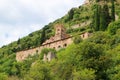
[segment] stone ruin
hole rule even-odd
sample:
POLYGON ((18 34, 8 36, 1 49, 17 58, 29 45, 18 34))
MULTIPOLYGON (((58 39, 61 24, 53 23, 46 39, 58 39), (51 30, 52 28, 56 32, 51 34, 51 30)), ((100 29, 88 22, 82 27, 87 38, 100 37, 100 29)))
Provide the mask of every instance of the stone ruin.
POLYGON ((44 54, 43 59, 43 61, 46 61, 44 62, 48 61, 48 62, 55 58, 56 58, 56 57, 55 53, 49 52, 47 53, 49 54, 44 54))
MULTIPOLYGON (((62 48, 65 48, 72 43, 73 43, 73 37, 75 36, 71 36, 67 34, 66 35, 66 30, 63 25, 59 24, 58 23, 55 27, 55 32, 56 32, 54 36, 53 36, 49 39, 44 42, 41 46, 31 49, 17 52, 16 55, 16 60, 18 61, 22 61, 26 59, 29 55, 32 56, 35 54, 36 54, 36 50, 38 54, 39 52, 40 53, 43 48, 52 48, 56 50, 58 50, 62 48)), ((55 59, 55 54, 54 54, 50 52, 48 54, 44 54, 44 61, 51 61, 54 57, 55 59)), ((84 39, 88 38, 91 34, 87 32, 84 33, 79 36, 83 39, 84 39)))

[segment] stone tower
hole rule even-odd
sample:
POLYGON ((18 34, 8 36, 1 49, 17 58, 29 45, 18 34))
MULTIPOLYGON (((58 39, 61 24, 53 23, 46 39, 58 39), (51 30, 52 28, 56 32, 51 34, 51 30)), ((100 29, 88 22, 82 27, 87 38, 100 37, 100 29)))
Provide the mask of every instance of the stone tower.
POLYGON ((57 40, 60 40, 66 38, 66 30, 62 24, 59 24, 55 25, 54 29, 55 27, 55 36, 57 40))

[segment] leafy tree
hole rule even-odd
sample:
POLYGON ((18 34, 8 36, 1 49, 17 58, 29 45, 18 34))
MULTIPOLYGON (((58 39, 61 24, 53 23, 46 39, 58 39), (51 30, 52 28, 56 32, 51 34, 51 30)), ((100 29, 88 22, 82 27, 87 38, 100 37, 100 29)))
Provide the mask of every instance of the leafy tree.
POLYGON ((11 74, 13 75, 17 75, 18 71, 18 70, 15 65, 14 65, 11 70, 11 74))
POLYGON ((83 69, 79 71, 74 71, 73 74, 73 80, 95 80, 96 75, 95 77, 95 71, 91 69, 92 70, 87 69, 83 69))
POLYGON ((108 29, 109 34, 113 35, 116 34, 117 29, 119 29, 120 27, 119 28, 120 24, 120 20, 113 22, 109 24, 108 29))
POLYGON ((0 80, 8 80, 8 76, 4 73, 0 73, 0 80))
POLYGON ((82 42, 82 40, 80 36, 75 36, 73 42, 76 44, 80 44, 78 43, 82 42))
POLYGON ((95 73, 96 77, 96 80, 101 79, 107 79, 108 80, 108 76, 106 72, 106 70, 110 67, 108 67, 111 63, 111 59, 110 61, 109 56, 106 55, 104 51, 104 47, 103 49, 102 45, 92 43, 86 42, 82 43, 79 45, 79 54, 83 55, 80 57, 82 58, 80 64, 81 62, 81 66, 83 66, 85 68, 92 69, 96 71, 95 73))
POLYGON ((38 62, 32 66, 29 73, 28 74, 27 76, 26 74, 25 80, 51 80, 51 76, 49 67, 45 65, 45 64, 40 61, 38 62))

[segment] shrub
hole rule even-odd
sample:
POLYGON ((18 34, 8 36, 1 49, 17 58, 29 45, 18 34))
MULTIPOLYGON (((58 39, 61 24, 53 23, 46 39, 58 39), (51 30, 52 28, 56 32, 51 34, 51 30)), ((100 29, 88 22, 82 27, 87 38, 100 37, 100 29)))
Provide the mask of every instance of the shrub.
POLYGON ((120 20, 113 22, 109 24, 108 29, 108 33, 112 35, 116 34, 117 29, 119 29, 120 27, 120 20))

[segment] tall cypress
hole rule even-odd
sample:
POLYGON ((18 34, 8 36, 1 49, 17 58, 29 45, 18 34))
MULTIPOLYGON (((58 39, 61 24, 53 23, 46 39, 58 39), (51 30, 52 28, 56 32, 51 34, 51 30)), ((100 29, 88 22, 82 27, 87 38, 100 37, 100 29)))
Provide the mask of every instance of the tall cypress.
POLYGON ((104 31, 105 30, 106 30, 108 25, 110 22, 109 9, 107 4, 104 4, 101 11, 100 16, 100 30, 104 31))
POLYGON ((105 30, 110 22, 110 18, 108 5, 106 3, 103 7, 103 9, 105 17, 106 22, 105 27, 106 25, 105 30))
POLYGON ((72 20, 73 18, 74 12, 74 8, 73 8, 68 12, 69 16, 69 20, 72 20))
POLYGON ((96 2, 99 2, 99 0, 96 0, 96 2))
POLYGON ((100 14, 100 30, 104 31, 105 29, 105 22, 106 24, 105 19, 105 15, 102 7, 100 14))
POLYGON ((41 44, 45 41, 46 37, 45 33, 45 29, 44 27, 41 34, 41 38, 40 43, 41 44))
POLYGON ((99 15, 100 9, 100 7, 97 3, 96 8, 94 15, 95 14, 94 20, 95 18, 94 22, 95 20, 94 27, 97 32, 99 30, 100 22, 100 13, 99 15))
POLYGON ((115 9, 114 0, 111 0, 112 7, 111 10, 111 15, 112 21, 115 21, 115 9))

